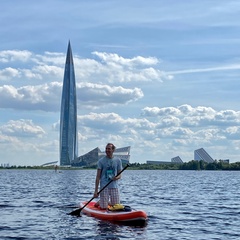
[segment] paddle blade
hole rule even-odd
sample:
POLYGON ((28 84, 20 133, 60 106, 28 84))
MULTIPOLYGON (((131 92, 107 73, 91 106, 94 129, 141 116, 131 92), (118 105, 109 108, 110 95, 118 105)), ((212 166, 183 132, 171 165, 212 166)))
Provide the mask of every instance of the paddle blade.
POLYGON ((81 217, 81 212, 82 208, 79 208, 67 214, 70 215, 80 217, 81 217))

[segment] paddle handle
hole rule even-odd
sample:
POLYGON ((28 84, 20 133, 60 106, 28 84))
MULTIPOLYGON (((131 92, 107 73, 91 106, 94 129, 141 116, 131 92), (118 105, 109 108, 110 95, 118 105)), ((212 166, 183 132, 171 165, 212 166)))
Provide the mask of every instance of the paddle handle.
MULTIPOLYGON (((110 183, 114 181, 114 180, 111 179, 101 190, 99 190, 97 194, 100 194, 110 183)), ((129 167, 129 164, 128 164, 114 177, 118 177, 125 169, 129 167)), ((80 209, 82 209, 88 205, 95 197, 93 197, 80 209)))

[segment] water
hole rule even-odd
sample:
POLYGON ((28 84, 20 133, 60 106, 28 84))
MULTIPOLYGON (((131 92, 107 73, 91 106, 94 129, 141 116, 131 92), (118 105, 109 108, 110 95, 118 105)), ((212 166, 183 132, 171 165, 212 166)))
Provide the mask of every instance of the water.
POLYGON ((134 239, 144 240, 169 239, 176 240, 189 239, 220 239, 225 240, 240 239, 239 225, 240 221, 240 203, 239 199, 240 193, 240 172, 206 171, 177 171, 141 170, 137 171, 127 170, 123 173, 123 177, 120 184, 122 203, 131 207, 145 210, 150 218, 146 227, 139 227, 123 226, 101 221, 84 215, 79 218, 68 215, 79 202, 91 199, 94 190, 95 170, 69 170, 56 173, 52 170, 0 170, 0 239, 90 239, 101 240, 134 239))

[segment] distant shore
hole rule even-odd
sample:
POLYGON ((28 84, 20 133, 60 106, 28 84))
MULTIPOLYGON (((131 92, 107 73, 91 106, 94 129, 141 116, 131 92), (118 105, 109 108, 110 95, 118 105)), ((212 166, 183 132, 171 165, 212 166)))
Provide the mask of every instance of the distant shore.
MULTIPOLYGON (((184 163, 180 163, 158 164, 147 164, 133 163, 129 164, 128 170, 214 170, 235 171, 239 171, 240 169, 240 162, 230 163, 225 163, 221 161, 215 161, 211 163, 207 163, 203 161, 196 161, 192 160, 192 161, 184 163)), ((97 165, 91 166, 75 167, 71 167, 57 166, 57 169, 55 164, 50 166, 16 166, 4 167, 0 167, 0 170, 11 169, 19 169, 17 170, 24 169, 45 170, 52 170, 56 171, 63 170, 80 170, 93 169, 97 169, 97 165)))

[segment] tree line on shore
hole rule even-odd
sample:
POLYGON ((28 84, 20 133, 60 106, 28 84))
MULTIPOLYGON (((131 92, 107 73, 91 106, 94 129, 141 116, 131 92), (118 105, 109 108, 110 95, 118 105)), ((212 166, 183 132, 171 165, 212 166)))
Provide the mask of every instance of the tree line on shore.
POLYGON ((134 169, 157 170, 220 170, 231 171, 240 170, 240 162, 231 163, 227 163, 223 161, 217 161, 217 160, 211 163, 204 162, 203 160, 199 161, 192 160, 192 161, 181 163, 158 164, 140 164, 138 163, 130 164, 130 169, 134 169))
MULTIPOLYGON (((220 161, 215 160, 215 161, 211 163, 207 163, 203 161, 204 160, 198 161, 192 160, 192 161, 181 163, 156 164, 151 164, 143 163, 145 164, 137 163, 130 163, 128 169, 137 170, 216 170, 235 171, 239 171, 240 169, 240 162, 230 163, 225 162, 220 160, 220 161)), ((8 169, 55 169, 56 171, 56 165, 52 166, 13 166, 7 167, 7 170, 8 169)), ((75 167, 65 167, 59 166, 58 169, 66 169, 64 170, 73 169, 96 169, 98 165, 93 165, 95 166, 87 166, 79 168, 75 167)), ((0 169, 6 169, 6 168, 6 167, 1 167, 0 165, 0 169)))

